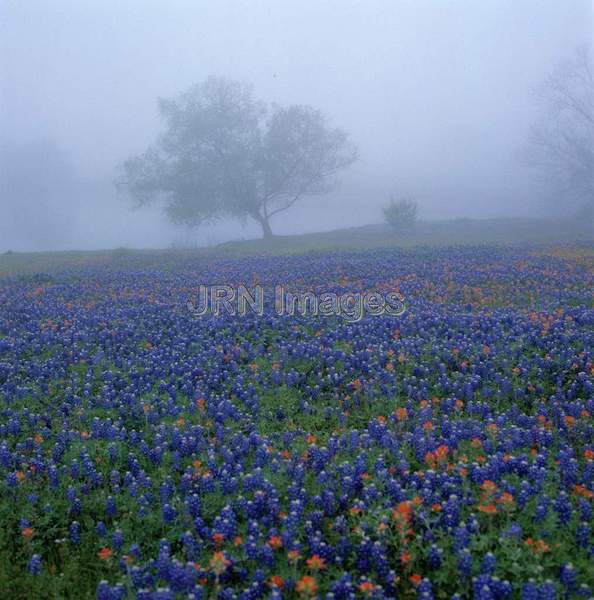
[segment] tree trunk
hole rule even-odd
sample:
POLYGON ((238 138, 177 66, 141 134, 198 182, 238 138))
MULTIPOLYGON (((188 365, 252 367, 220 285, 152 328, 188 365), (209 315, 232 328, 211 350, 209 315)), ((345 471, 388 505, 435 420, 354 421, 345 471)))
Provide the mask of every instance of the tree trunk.
POLYGON ((253 210, 248 213, 253 219, 259 223, 262 229, 262 234, 263 239, 269 239, 275 236, 274 235, 270 226, 268 216, 262 214, 257 210, 253 210))
POLYGON ((273 237, 274 237, 274 235, 272 231, 267 217, 261 217, 259 220, 261 227, 262 227, 263 239, 269 239, 273 237))

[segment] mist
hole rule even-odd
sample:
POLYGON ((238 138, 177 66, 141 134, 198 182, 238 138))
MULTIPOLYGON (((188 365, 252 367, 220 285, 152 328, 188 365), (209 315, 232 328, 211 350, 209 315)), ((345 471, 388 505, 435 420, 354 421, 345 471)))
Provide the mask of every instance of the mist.
POLYGON ((522 148, 540 109, 534 100, 534 87, 579 45, 591 45, 594 28, 593 3, 587 0, 377 1, 221 1, 153 2, 145 1, 3 1, 0 7, 0 250, 28 251, 127 247, 150 248, 211 245, 222 241, 259 236, 257 225, 229 220, 193 228, 171 224, 159 206, 134 210, 134 202, 114 186, 117 165, 131 155, 142 153, 162 132, 156 99, 173 97, 213 74, 252 84, 255 96, 270 103, 310 105, 323 111, 333 124, 347 131, 358 148, 359 160, 340 177, 340 186, 322 200, 307 198, 273 220, 275 234, 323 231, 381 222, 383 206, 390 193, 416 198, 422 220, 547 215, 564 210, 545 201, 541 185, 522 159, 522 148))

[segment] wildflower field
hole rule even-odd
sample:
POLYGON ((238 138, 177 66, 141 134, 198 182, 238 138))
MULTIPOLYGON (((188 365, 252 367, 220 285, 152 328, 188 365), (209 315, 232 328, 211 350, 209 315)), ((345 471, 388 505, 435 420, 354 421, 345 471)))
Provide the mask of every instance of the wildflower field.
POLYGON ((551 249, 469 247, 312 253, 308 255, 231 258, 187 253, 147 256, 126 255, 110 261, 54 265, 48 273, 13 273, 0 278, 0 598, 41 598, 169 600, 175 598, 455 598, 545 600, 594 596, 594 363, 593 251, 590 247, 551 249), (279 316, 269 306, 266 314, 192 316, 186 307, 201 283, 256 284, 328 291, 399 290, 408 306, 403 316, 369 316, 352 323, 341 317, 279 316))

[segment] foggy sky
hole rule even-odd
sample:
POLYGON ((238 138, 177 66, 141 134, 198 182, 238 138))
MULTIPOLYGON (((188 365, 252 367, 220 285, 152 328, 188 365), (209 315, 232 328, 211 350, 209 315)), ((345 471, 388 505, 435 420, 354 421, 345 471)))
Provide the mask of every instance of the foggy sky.
POLYGON ((532 88, 580 44, 591 44, 594 30, 593 3, 588 0, 358 0, 181 1, 117 0, 0 0, 0 158, 4 184, 0 192, 0 250, 89 249, 112 247, 166 247, 172 244, 203 244, 259 235, 258 227, 228 222, 191 231, 168 224, 159 208, 132 212, 131 202, 114 190, 115 166, 130 155, 142 152, 160 133, 156 98, 173 96, 213 74, 253 83, 255 96, 269 102, 309 104, 324 111, 335 125, 348 130, 362 157, 342 178, 342 186, 327 199, 307 199, 271 222, 276 234, 315 231, 378 222, 388 193, 415 195, 424 218, 522 216, 544 212, 541 192, 519 156, 528 130, 536 115, 532 88), (40 185, 31 185, 31 174, 40 185))

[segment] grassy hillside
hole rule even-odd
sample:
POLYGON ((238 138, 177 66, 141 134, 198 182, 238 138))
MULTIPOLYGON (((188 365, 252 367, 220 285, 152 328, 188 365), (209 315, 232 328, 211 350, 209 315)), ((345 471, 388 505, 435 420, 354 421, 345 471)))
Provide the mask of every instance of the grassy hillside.
POLYGON ((225 243, 217 247, 218 252, 230 252, 297 253, 315 250, 336 249, 357 249, 387 246, 409 247, 418 246, 479 245, 559 244, 581 241, 591 241, 594 237, 593 225, 569 220, 558 221, 533 219, 459 219, 455 220, 431 221, 419 222, 414 231, 404 235, 395 234, 387 225, 372 225, 294 236, 279 236, 270 240, 254 240, 225 243))
POLYGON ((487 219, 481 220, 460 219, 452 220, 419 222, 415 230, 405 235, 397 235, 385 225, 370 225, 326 232, 288 236, 278 236, 270 240, 259 239, 227 242, 214 247, 185 250, 176 249, 146 250, 117 249, 113 250, 27 253, 5 253, 0 255, 0 275, 49 271, 79 264, 103 264, 107 262, 125 262, 131 258, 162 256, 166 261, 181 254, 194 254, 198 256, 231 256, 262 254, 295 254, 315 251, 361 249, 388 246, 406 247, 423 246, 472 245, 534 245, 591 242, 594 238, 593 224, 568 220, 560 221, 529 219, 487 219))

